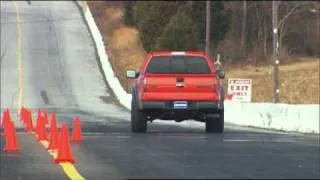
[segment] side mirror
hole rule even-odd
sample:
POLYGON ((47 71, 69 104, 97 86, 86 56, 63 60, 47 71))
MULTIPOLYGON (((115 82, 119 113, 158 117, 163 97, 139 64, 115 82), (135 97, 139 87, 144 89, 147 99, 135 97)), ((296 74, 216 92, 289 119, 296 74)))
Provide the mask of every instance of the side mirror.
POLYGON ((219 69, 217 70, 216 71, 217 75, 218 73, 219 78, 224 79, 225 77, 225 72, 223 70, 219 69))
POLYGON ((139 73, 138 73, 133 70, 127 70, 126 73, 126 77, 132 79, 134 79, 138 77, 139 75, 139 73))

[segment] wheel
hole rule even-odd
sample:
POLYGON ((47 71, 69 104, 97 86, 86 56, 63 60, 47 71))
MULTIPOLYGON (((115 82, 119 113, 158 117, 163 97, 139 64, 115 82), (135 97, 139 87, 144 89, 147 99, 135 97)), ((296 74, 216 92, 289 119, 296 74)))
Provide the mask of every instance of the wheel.
POLYGON ((219 113, 219 117, 209 118, 206 119, 206 123, 205 127, 206 133, 223 133, 224 131, 224 110, 219 110, 218 115, 219 113))
POLYGON ((135 101, 136 100, 133 100, 131 106, 131 131, 135 133, 145 133, 147 129, 147 122, 146 117, 145 117, 143 112, 138 109, 137 104, 135 101))

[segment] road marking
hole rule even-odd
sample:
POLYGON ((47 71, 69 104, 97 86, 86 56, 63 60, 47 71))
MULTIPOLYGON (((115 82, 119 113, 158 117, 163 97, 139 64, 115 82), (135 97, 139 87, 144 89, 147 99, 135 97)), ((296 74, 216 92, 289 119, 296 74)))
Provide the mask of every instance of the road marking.
MULTIPOLYGON (((72 180, 83 180, 86 179, 82 176, 80 174, 77 170, 73 165, 74 164, 68 163, 59 163, 59 164, 62 168, 68 177, 72 180)), ((56 151, 48 150, 48 153, 55 159, 57 157, 57 153, 56 151)), ((40 142, 47 150, 49 143, 48 141, 40 141, 40 142)))
POLYGON ((70 179, 75 180, 83 180, 84 178, 78 173, 76 169, 72 164, 68 163, 60 163, 60 164, 64 170, 67 174, 70 179))
POLYGON ((246 139, 224 139, 225 142, 256 142, 260 140, 246 139))
POLYGON ((18 57, 17 62, 18 60, 18 89, 19 93, 18 100, 18 110, 20 109, 23 104, 24 88, 23 76, 22 59, 22 37, 20 21, 20 12, 19 7, 17 1, 14 2, 14 3, 16 11, 16 17, 17 31, 18 49, 18 57))
MULTIPOLYGON (((19 93, 18 102, 18 110, 20 109, 23 104, 24 94, 24 87, 22 61, 22 36, 20 22, 20 12, 19 7, 17 1, 14 2, 14 3, 16 11, 17 34, 18 46, 18 60, 17 58, 18 64, 18 89, 19 93)), ((70 179, 75 180, 79 180, 86 179, 81 176, 73 165, 69 163, 59 163, 59 164, 70 179)), ((48 141, 41 141, 41 143, 46 149, 48 146, 48 141)), ((58 155, 54 152, 50 151, 48 151, 50 155, 52 155, 54 158, 58 155)))

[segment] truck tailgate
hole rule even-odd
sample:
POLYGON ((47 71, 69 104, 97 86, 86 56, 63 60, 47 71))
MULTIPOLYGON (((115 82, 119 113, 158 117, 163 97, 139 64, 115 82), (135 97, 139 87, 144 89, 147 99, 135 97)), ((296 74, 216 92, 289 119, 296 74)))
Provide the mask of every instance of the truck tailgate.
POLYGON ((193 75, 187 74, 186 75, 180 74, 175 74, 165 75, 146 75, 145 80, 145 84, 144 97, 148 99, 152 99, 156 100, 157 99, 162 100, 160 99, 185 100, 208 100, 217 99, 217 91, 216 93, 217 85, 217 78, 215 74, 196 75, 192 74, 193 75))

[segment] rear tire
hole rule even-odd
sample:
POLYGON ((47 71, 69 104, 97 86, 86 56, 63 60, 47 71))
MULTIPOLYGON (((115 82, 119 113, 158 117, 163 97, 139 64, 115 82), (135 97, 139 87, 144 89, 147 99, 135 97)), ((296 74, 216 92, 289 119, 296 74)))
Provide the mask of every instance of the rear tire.
POLYGON ((205 128, 206 133, 223 133, 224 131, 224 110, 219 110, 218 115, 219 113, 219 117, 209 118, 206 119, 206 123, 205 128))
POLYGON ((131 110, 131 131, 135 133, 145 133, 147 129, 147 121, 146 117, 145 117, 143 112, 138 109, 137 104, 135 101, 135 100, 132 101, 131 110))

